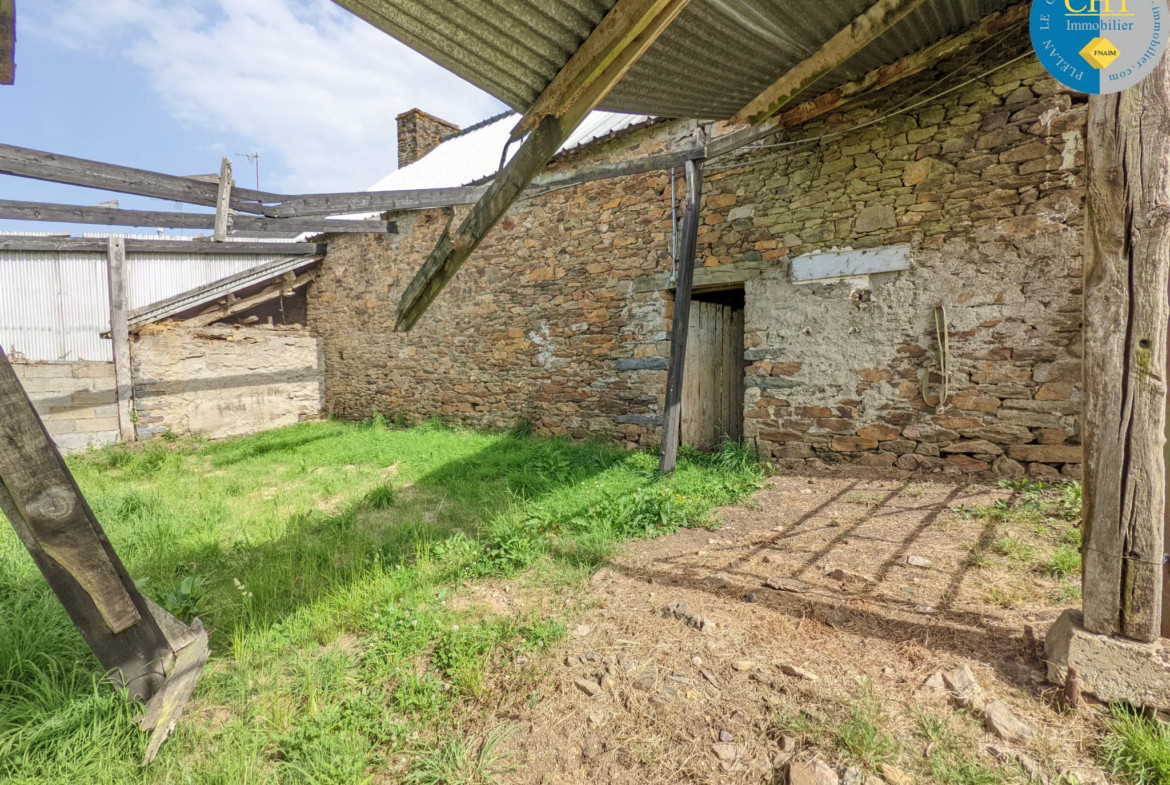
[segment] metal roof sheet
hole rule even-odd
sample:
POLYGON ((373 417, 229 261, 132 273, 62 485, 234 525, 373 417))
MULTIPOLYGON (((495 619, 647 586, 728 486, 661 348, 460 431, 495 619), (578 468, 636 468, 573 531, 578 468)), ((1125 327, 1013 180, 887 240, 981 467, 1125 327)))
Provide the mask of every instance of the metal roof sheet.
MULTIPOLYGON (((447 137, 441 144, 417 161, 391 173, 367 190, 373 191, 457 187, 478 181, 495 174, 511 130, 520 117, 517 113, 508 113, 489 120, 471 130, 447 137)), ((560 148, 561 152, 578 147, 616 132, 652 120, 647 116, 594 111, 586 118, 560 148)), ((511 144, 508 149, 509 158, 520 148, 520 144, 511 144)))
MULTIPOLYGON (((606 110, 676 118, 727 119, 798 62, 804 59, 873 3, 867 0, 693 0, 600 105, 606 110)), ((526 110, 609 9, 613 0, 337 0, 334 1, 520 111, 526 110)), ((924 5, 807 91, 807 99, 962 30, 1019 0, 929 0, 924 5)))

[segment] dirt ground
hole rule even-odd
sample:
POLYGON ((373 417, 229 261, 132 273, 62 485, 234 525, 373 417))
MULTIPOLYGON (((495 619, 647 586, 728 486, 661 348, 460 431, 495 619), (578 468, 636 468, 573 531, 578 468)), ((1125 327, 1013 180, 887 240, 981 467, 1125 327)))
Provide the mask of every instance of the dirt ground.
MULTIPOLYGON (((994 485, 938 475, 928 479, 898 471, 848 468, 773 477, 747 506, 723 509, 721 529, 688 531, 629 545, 614 567, 597 573, 586 591, 584 618, 552 655, 518 663, 500 692, 507 696, 485 721, 510 726, 507 783, 782 783, 789 762, 822 758, 840 774, 860 757, 863 771, 882 772, 892 785, 917 781, 987 782, 1028 779, 1016 756, 1043 781, 1074 772, 1085 782, 1102 780, 1090 766, 1100 707, 1061 709, 1025 627, 1041 636, 1065 606, 1052 599, 1057 584, 1037 571, 972 566, 972 549, 995 541, 1004 525, 962 516, 954 508, 992 503, 1013 493, 994 485), (988 701, 1001 700, 1031 732, 1029 740, 1005 741, 986 731, 978 713, 957 708, 949 691, 923 686, 933 674, 967 664, 988 701), (851 737, 871 726, 894 741, 895 751, 851 737), (931 766, 940 744, 946 745, 961 774, 931 766), (1002 779, 978 780, 962 762, 997 773, 1002 779), (772 578, 790 579, 781 591, 764 586, 772 578)), ((478 600, 495 612, 536 601, 538 587, 496 585, 481 588, 478 600)))

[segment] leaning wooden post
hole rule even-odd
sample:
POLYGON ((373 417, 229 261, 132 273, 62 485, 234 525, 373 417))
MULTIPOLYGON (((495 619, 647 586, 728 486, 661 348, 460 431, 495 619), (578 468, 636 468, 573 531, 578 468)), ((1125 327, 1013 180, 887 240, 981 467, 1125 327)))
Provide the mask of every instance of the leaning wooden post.
POLYGON ((125 241, 122 237, 108 238, 107 267, 110 308, 110 330, 112 340, 119 433, 123 443, 136 440, 136 427, 133 420, 132 407, 133 388, 128 323, 128 276, 125 241))
POLYGON ((0 508, 12 523, 25 546, 104 669, 135 699, 146 700, 156 693, 162 685, 173 650, 148 605, 123 566, 28 399, 4 353, 0 349, 0 508))
POLYGON ((1084 271, 1084 548, 1083 598, 1085 628, 1094 633, 1116 634, 1147 643, 1160 637, 1162 612, 1166 484, 1164 450, 1166 416, 1168 287, 1170 274, 1170 60, 1164 58, 1153 74, 1123 93, 1090 97, 1087 139, 1087 204, 1084 271))
POLYGON ((702 160, 687 160, 686 166, 687 197, 675 292, 669 366, 662 427, 662 440, 659 469, 663 473, 670 473, 675 469, 680 437, 681 403, 693 281, 702 186, 702 160))

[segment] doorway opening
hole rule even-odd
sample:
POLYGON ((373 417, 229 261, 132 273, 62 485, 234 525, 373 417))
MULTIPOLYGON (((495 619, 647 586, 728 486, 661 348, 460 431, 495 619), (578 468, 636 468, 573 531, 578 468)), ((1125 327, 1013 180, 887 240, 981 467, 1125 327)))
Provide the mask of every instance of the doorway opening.
POLYGON ((682 443, 706 451, 718 450, 726 437, 740 443, 743 438, 744 357, 744 290, 741 285, 736 288, 696 290, 692 297, 683 382, 680 435, 682 443))

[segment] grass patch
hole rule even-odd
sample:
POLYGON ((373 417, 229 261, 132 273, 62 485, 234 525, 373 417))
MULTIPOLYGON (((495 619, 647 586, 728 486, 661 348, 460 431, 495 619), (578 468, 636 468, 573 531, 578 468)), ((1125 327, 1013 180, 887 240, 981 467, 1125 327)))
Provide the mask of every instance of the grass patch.
MULTIPOLYGON (((181 726, 149 770, 138 767, 145 740, 134 724, 138 711, 100 679, 99 667, 9 526, 0 529, 0 780, 14 783, 230 783, 361 782, 405 759, 412 781, 487 782, 499 768, 489 738, 467 738, 456 723, 496 698, 485 674, 520 653, 549 647, 565 634, 566 620, 555 615, 485 619, 452 609, 455 590, 482 578, 532 572, 550 592, 572 591, 629 538, 655 536, 684 527, 711 526, 714 506, 741 501, 760 484, 762 474, 751 452, 738 447, 713 455, 687 454, 671 477, 658 476, 656 457, 604 443, 531 438, 522 423, 510 434, 485 434, 447 427, 438 419, 407 429, 379 416, 367 424, 311 423, 215 444, 191 439, 108 449, 70 458, 68 464, 123 560, 146 594, 186 619, 197 614, 211 631, 212 658, 181 726)), ((509 689, 532 690, 515 678, 509 689)))
POLYGON ((1130 708, 1114 705, 1111 709, 1111 717, 1105 721, 1106 735, 1102 741, 1100 754, 1102 766, 1130 785, 1167 785, 1170 781, 1170 727, 1164 723, 1143 717, 1130 708))
POLYGON ((851 714, 840 724, 837 734, 838 745, 844 753, 871 771, 875 771, 880 764, 895 762, 899 751, 899 745, 896 739, 885 731, 886 713, 880 701, 873 695, 872 691, 868 691, 855 704, 851 714))

